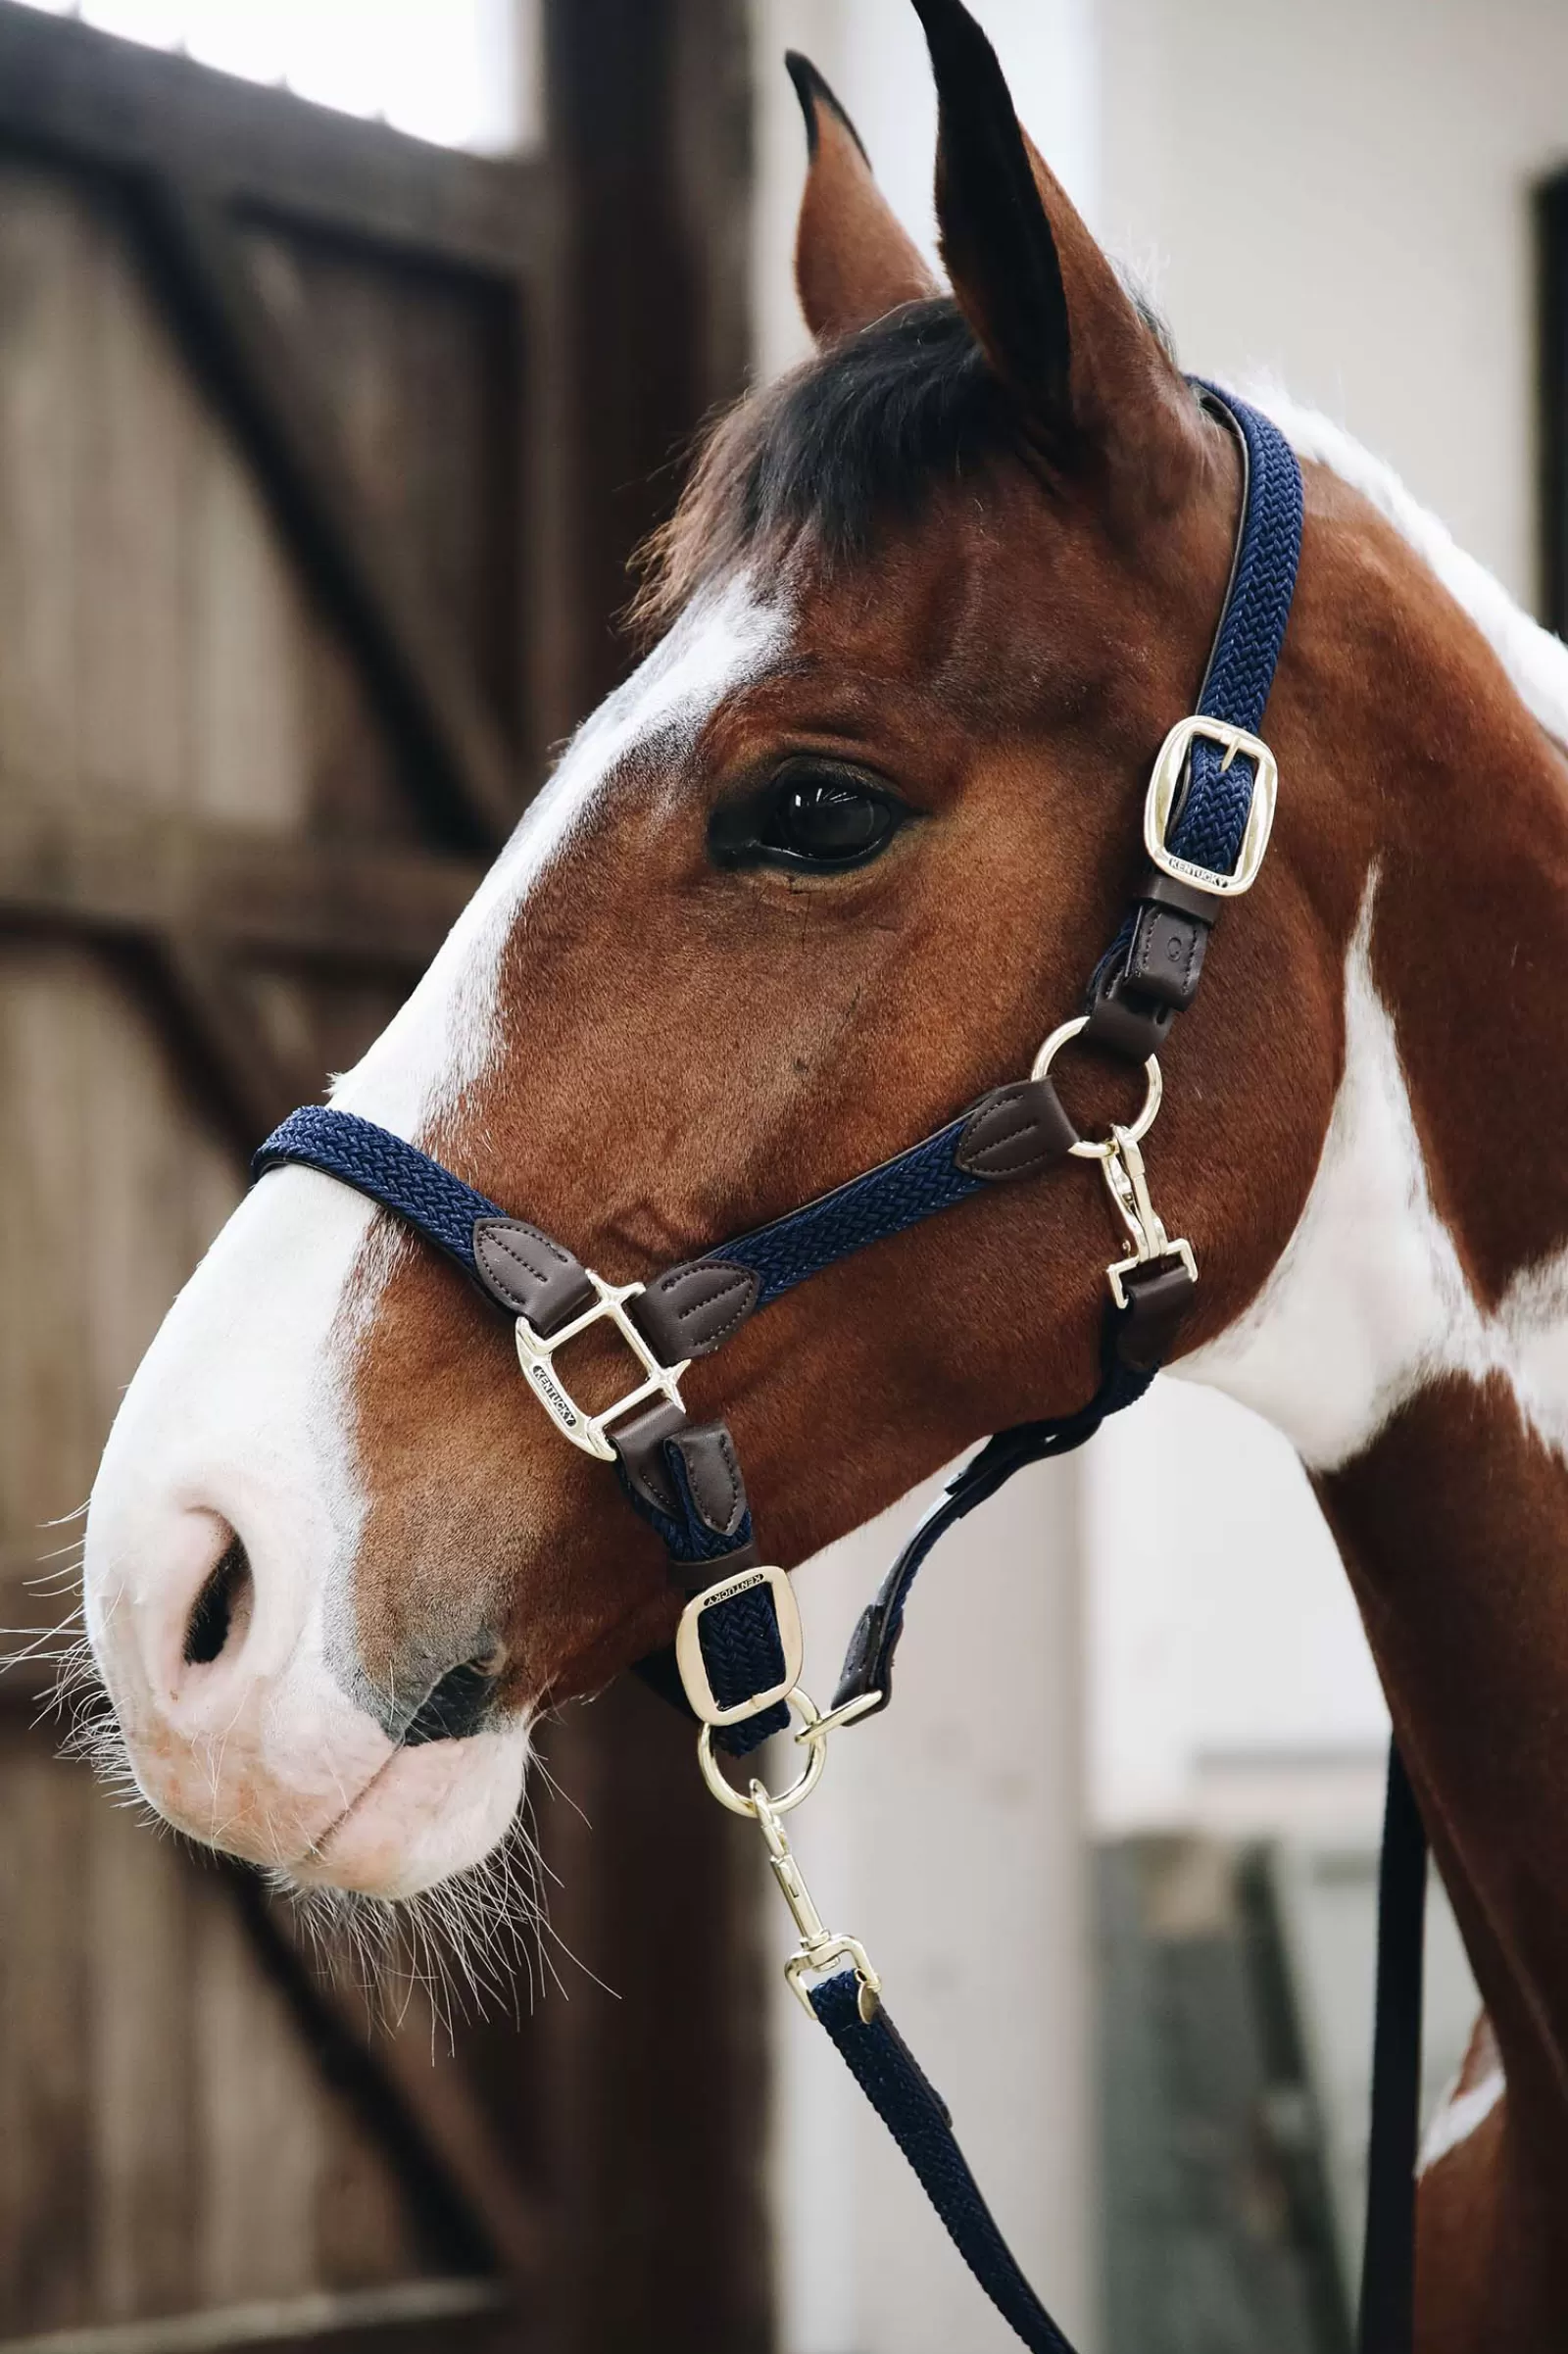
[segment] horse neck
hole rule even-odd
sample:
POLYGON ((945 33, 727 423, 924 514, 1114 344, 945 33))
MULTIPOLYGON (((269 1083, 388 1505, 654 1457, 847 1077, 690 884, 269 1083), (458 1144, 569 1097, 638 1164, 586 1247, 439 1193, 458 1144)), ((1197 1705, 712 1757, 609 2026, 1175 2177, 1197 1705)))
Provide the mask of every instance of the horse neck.
POLYGON ((1568 1820, 1558 1795, 1568 1757, 1568 770, 1474 630, 1446 599, 1423 598, 1420 633, 1390 630, 1370 654, 1360 699, 1339 728, 1361 811, 1375 806, 1382 837, 1359 861, 1359 910, 1344 963, 1344 1068, 1318 1173, 1295 1237, 1253 1311, 1190 1368, 1254 1404, 1284 1429, 1305 1460, 1348 1569, 1396 1728, 1499 2039, 1515 2114, 1532 2101, 1559 2155, 1568 2152, 1568 1820))

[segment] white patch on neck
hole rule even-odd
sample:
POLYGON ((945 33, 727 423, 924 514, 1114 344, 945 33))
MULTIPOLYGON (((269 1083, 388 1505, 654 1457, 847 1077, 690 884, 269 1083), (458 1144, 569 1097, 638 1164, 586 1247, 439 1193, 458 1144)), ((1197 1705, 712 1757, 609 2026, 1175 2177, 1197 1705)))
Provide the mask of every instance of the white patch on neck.
POLYGON ((1299 457, 1322 464, 1366 499, 1418 554, 1487 640, 1506 670, 1511 684, 1540 726, 1560 744, 1568 745, 1568 646, 1528 614, 1479 561, 1457 545, 1446 525, 1411 494, 1389 464, 1370 453, 1343 427, 1321 414, 1290 400, 1277 386, 1267 382, 1249 395, 1278 425, 1299 457))
POLYGON ((333 1084, 332 1102, 413 1142, 486 1070, 498 1047, 497 980, 505 944, 526 897, 630 751, 656 742, 667 743, 673 756, 688 748, 724 696, 761 671, 788 637, 789 613, 785 601, 761 602, 747 575, 740 573, 697 601, 636 671, 584 724, 411 997, 359 1064, 333 1084))
POLYGON ((1504 2071, 1497 2065, 1469 2090, 1452 2090, 1433 2118, 1423 2141, 1416 2170, 1420 2177, 1471 2136, 1498 2105, 1506 2090, 1504 2071))
POLYGON ((1441 1374, 1504 1375, 1527 1421, 1545 1442, 1568 1455, 1568 1251, 1518 1276, 1494 1312, 1483 1311, 1467 1284, 1451 1235, 1436 1213, 1391 1019, 1372 980, 1369 952, 1376 887, 1370 878, 1346 964, 1346 1065, 1314 1183, 1295 1233, 1255 1302, 1228 1331, 1173 1367, 1172 1372, 1221 1389, 1282 1429, 1310 1470, 1331 1471, 1361 1452, 1403 1402, 1441 1374))

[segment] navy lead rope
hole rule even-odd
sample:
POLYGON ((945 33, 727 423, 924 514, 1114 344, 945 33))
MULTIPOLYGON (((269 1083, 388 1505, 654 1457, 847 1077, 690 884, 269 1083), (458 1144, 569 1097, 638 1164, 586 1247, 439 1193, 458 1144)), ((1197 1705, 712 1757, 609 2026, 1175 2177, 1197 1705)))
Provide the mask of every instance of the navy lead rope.
MULTIPOLYGON (((1068 2341, 1029 2286, 989 2213, 955 2137, 948 2112, 880 2004, 844 1969, 812 1987, 808 2003, 912 2167, 961 2256, 1021 2341, 1039 2354, 1073 2354, 1068 2341)), ((1420 1825, 1395 1759, 1380 1937, 1377 2077, 1363 2354, 1405 2354, 1408 2346, 1413 2084, 1408 1994, 1414 1872, 1409 1822, 1420 1825)), ((1199 704, 1200 715, 1257 734, 1290 612, 1301 532, 1301 481, 1294 455, 1271 421, 1245 404, 1202 384, 1199 393, 1238 433, 1246 456, 1246 495, 1231 582, 1199 704)), ((970 1198, 987 1180, 961 1159, 968 1114, 861 1177, 710 1255, 714 1265, 754 1289, 758 1307, 846 1256, 970 1198)), ((500 1207, 404 1140, 351 1114, 314 1105, 293 1113, 257 1153, 256 1174, 286 1163, 308 1165, 369 1196, 481 1282, 474 1238, 485 1220, 505 1219, 500 1207)), ((1102 1387, 1078 1413, 998 1434, 963 1468, 913 1534, 857 1631, 835 1705, 847 1695, 867 1698, 873 1675, 886 1704, 891 1659, 914 1576, 942 1534, 1026 1463, 1084 1445, 1105 1417, 1141 1398, 1155 1367, 1129 1361, 1110 1317, 1102 1387)), ((1198 738, 1168 838, 1174 855, 1219 875, 1236 871, 1252 798, 1252 762, 1198 738)), ((754 1589, 704 1613, 702 1650, 715 1696, 725 1707, 766 1691, 782 1672, 782 1644, 767 1589, 754 1589)), ((720 1560, 751 1543, 750 1515, 718 1534, 697 1505, 678 1448, 664 1447, 669 1509, 651 1504, 622 1474, 629 1496, 680 1564, 720 1560)), ((738 1754, 786 1721, 781 1704, 718 1736, 738 1754)), ((1117 969, 1136 931, 1136 909, 1105 955, 1092 988, 1117 969)))

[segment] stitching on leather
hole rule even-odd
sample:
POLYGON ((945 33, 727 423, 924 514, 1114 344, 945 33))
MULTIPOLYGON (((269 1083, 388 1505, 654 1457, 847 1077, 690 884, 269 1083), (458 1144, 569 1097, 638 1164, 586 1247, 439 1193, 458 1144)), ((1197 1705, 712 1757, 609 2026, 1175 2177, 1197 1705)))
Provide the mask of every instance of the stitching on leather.
POLYGON ((710 1450, 701 1450, 700 1459, 706 1464, 708 1452, 716 1452, 729 1484, 730 1494, 729 1510, 719 1519, 709 1512, 707 1501, 698 1495, 696 1469, 699 1452, 691 1439, 679 1438, 674 1442, 684 1460, 695 1499, 711 1527, 721 1534, 732 1534, 743 1499, 738 1466, 727 1441, 727 1434, 720 1428, 710 1450))
MULTIPOLYGON (((687 1306, 673 1305, 672 1311, 677 1327, 710 1311, 733 1293, 739 1292, 747 1295, 743 1304, 733 1316, 704 1334, 704 1339, 720 1340, 739 1328, 750 1312, 759 1278, 752 1271, 740 1271, 714 1289, 706 1291, 687 1306)), ((689 1268, 662 1278, 656 1288, 662 1304, 671 1309, 670 1293, 682 1282, 696 1274, 710 1272, 706 1268, 689 1268)), ((715 1266, 710 1270, 715 1276, 719 1269, 715 1266)))
MULTIPOLYGON (((1153 953, 1154 938, 1159 926, 1157 914, 1154 922, 1142 922, 1135 937, 1134 947, 1136 963, 1129 965, 1128 979, 1157 981, 1168 976, 1156 967, 1153 953)), ((1198 956, 1200 935, 1197 919, 1186 914, 1184 910, 1168 909, 1172 922, 1185 922, 1189 928, 1180 985, 1185 992, 1190 986, 1198 956)), ((1157 909, 1161 903, 1153 903, 1157 909)))
POLYGON ((1000 1125, 995 1117, 1005 1106, 1017 1110, 1025 1100, 1025 1088, 1034 1083, 1019 1083, 1009 1105, 1007 1095, 1001 1096, 976 1118, 989 1131, 995 1126, 999 1132, 987 1134, 985 1143, 967 1146, 961 1140, 954 1157, 956 1165, 967 1173, 977 1175, 1023 1176, 1048 1165, 1060 1156, 1062 1149, 1043 1141, 1039 1152, 999 1170, 995 1168, 995 1158, 1012 1143, 1040 1125, 1041 1112, 1027 1109, 1006 1125, 1000 1125))
MULTIPOLYGON (((504 1254, 512 1259, 540 1286, 548 1285, 557 1269, 534 1265, 509 1236, 490 1226, 477 1241, 475 1254, 482 1271, 508 1303, 525 1312, 528 1303, 514 1285, 509 1285, 502 1271, 489 1265, 480 1252, 504 1254)), ((554 1251, 559 1266, 564 1267, 570 1265, 568 1254, 548 1245, 548 1238, 539 1235, 538 1240, 554 1251)))
POLYGON ((1043 1145, 1039 1151, 1026 1158, 1011 1161, 1004 1168, 998 1169, 988 1165, 987 1155, 983 1153, 966 1165, 970 1174, 1007 1178, 1025 1176, 1050 1165, 1062 1156, 1061 1151, 1043 1145))

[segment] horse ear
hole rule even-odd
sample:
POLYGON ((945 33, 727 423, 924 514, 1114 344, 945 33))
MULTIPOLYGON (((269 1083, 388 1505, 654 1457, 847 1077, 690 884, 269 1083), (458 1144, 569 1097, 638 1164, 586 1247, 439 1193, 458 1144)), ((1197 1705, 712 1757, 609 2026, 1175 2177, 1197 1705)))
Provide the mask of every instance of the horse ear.
POLYGON ((991 44, 961 0, 912 0, 927 39, 939 100, 936 198, 943 253, 958 303, 995 370, 1026 410, 1045 448, 1059 457, 1137 418, 1143 431, 1155 414, 1183 416, 1190 405, 1176 369, 1121 286, 1113 269, 1017 121, 1002 70, 991 44))
POLYGON ((933 297, 939 289, 916 248, 882 196, 857 131, 824 78, 804 55, 791 51, 785 60, 805 116, 809 164, 800 216, 796 249, 796 283, 807 323, 819 344, 856 331, 906 302, 933 297))

